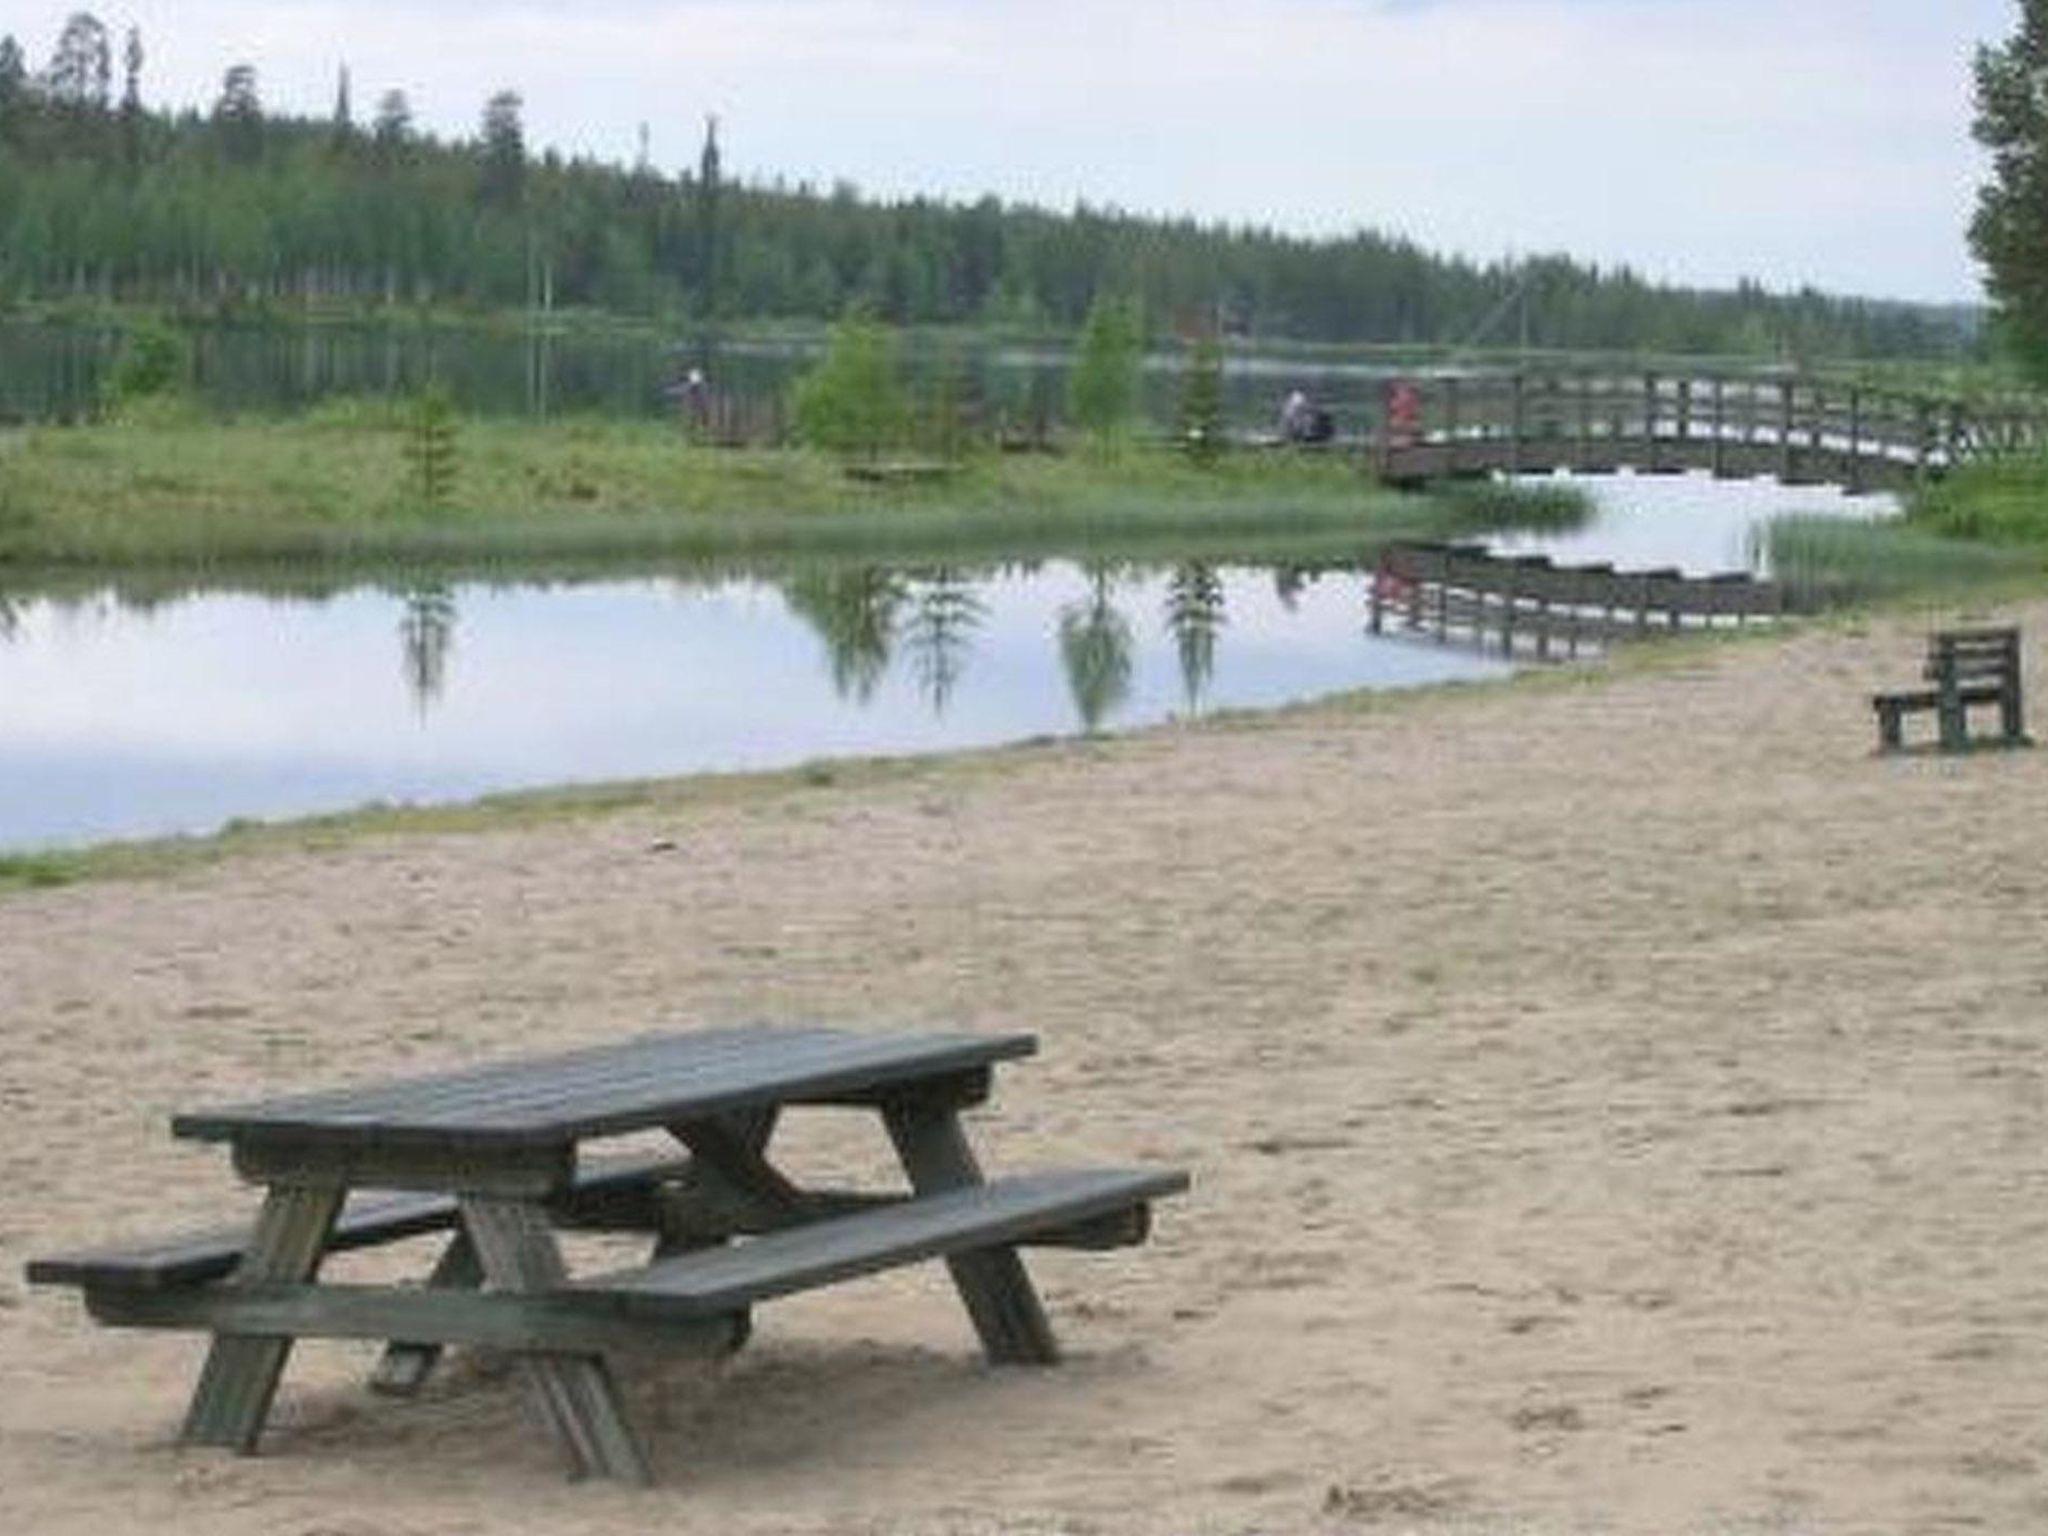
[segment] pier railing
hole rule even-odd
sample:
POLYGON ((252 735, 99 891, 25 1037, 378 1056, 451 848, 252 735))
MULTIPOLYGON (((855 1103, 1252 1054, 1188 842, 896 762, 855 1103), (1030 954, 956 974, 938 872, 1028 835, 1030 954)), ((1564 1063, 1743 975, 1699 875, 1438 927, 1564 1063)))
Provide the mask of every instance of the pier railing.
POLYGON ((1787 483, 1834 483, 1853 491, 1902 488, 1975 457, 2031 449, 2048 443, 2048 407, 2012 402, 1967 402, 1887 389, 1791 378, 1536 371, 1424 376, 1389 381, 1369 452, 1382 479, 1414 484, 1455 476, 1546 471, 1674 473, 1697 469, 1728 477, 1774 476, 1787 483))

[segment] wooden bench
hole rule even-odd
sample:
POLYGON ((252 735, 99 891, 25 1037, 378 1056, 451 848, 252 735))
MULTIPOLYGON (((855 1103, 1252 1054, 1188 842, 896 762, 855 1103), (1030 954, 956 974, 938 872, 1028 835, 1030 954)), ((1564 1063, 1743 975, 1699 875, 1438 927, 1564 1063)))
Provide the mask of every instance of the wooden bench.
POLYGON ((2016 627, 1941 631, 1931 636, 1922 678, 1934 686, 1918 690, 1875 694, 1871 700, 1877 719, 1880 751, 1904 751, 1904 716, 1932 711, 1938 718, 1937 746, 1943 751, 1963 751, 1982 746, 2015 747, 2032 745, 2024 730, 2019 631, 2016 627), (1970 705, 1998 705, 2001 726, 1998 735, 1972 737, 1967 724, 1970 705))
MULTIPOLYGON (((100 1255, 38 1261, 30 1278, 83 1286, 91 1315, 104 1323, 133 1327, 213 1330, 247 1336, 377 1338, 408 1335, 512 1349, 617 1349, 662 1346, 677 1352, 720 1352, 740 1345, 750 1333, 749 1311, 756 1303, 918 1262, 1017 1246, 1107 1248, 1140 1244, 1149 1233, 1149 1203, 1187 1189, 1184 1173, 1130 1169, 1085 1169, 1012 1176, 919 1199, 902 1195, 856 1213, 782 1228, 748 1242, 692 1249, 631 1268, 508 1298, 479 1298, 448 1287, 401 1293, 382 1287, 303 1283, 226 1286, 212 1266, 160 1263, 166 1245, 135 1250, 136 1262, 125 1264, 100 1255)), ((1052 1363, 1050 1350, 1031 1354, 1034 1363, 1052 1363)))

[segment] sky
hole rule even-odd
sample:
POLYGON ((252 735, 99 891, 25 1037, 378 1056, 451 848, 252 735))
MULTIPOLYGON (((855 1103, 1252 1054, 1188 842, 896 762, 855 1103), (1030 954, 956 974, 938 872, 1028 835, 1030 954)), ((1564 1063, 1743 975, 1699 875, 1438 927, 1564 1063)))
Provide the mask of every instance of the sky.
MULTIPOLYGON (((229 64, 252 62, 268 108, 327 113, 340 66, 350 67, 359 117, 390 87, 406 90, 420 124, 442 134, 471 134, 486 97, 507 87, 524 95, 529 144, 630 161, 645 123, 652 162, 666 171, 694 163, 707 113, 717 113, 728 174, 858 186, 871 194, 997 195, 1065 209, 1077 201, 1324 235, 1367 227, 1482 260, 1559 252, 1673 281, 1719 286, 1750 276, 1770 284, 1948 303, 1982 296, 1963 233, 1985 161, 1969 138, 1971 53, 2013 30, 2016 0, 576 0, 102 0, 94 12, 116 32, 139 26, 145 47, 144 97, 154 105, 209 105, 229 64)), ((71 6, 0 0, 0 22, 40 68, 71 6)))

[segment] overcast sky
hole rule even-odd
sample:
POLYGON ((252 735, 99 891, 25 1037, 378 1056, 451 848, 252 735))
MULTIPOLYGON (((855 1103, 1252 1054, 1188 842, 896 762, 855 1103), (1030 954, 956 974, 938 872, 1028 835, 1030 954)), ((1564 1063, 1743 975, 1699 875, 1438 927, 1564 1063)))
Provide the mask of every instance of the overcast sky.
MULTIPOLYGON (((253 62, 268 106, 326 113, 340 64, 351 67, 359 116, 393 85, 407 91, 423 126, 469 134, 487 95, 507 86, 524 94, 530 143, 630 160, 643 121, 659 167, 693 162, 707 111, 719 113, 728 170, 742 176, 854 182, 873 193, 995 194, 1064 207, 1077 200, 1328 233, 1366 225, 1481 258, 1557 250, 1671 279, 1720 285, 1739 278, 1929 300, 1976 299, 1980 289, 1962 237, 1982 159, 1968 139, 1970 53, 2013 28, 2015 0, 576 0, 106 0, 95 12, 114 30, 139 25, 146 46, 145 95, 153 104, 207 104, 227 64, 253 62)), ((14 32, 39 68, 72 5, 0 0, 0 31, 14 32)))

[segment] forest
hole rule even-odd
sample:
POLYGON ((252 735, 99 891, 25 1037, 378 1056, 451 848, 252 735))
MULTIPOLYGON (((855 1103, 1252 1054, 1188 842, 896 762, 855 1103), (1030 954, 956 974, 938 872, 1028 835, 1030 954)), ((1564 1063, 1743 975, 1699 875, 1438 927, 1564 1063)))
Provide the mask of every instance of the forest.
POLYGON ((679 175, 528 150, 517 92, 502 90, 483 104, 474 136, 450 141, 420 130, 405 93, 388 89, 360 110, 345 68, 325 118, 267 111, 254 65, 231 64, 208 111, 149 104, 144 39, 74 13, 40 66, 12 35, 0 40, 0 306, 88 300, 206 310, 557 309, 688 320, 818 321, 860 309, 896 325, 971 324, 1052 337, 1072 331, 1101 292, 1135 301, 1151 333, 1348 343, 1492 345, 1739 355, 1802 362, 1814 357, 1964 358, 1981 344, 1976 312, 1741 285, 1717 292, 1670 286, 1558 256, 1486 263, 1444 257, 1368 229, 1317 240, 1266 229, 1149 218, 1083 205, 1063 212, 996 201, 874 200, 843 184, 826 189, 727 175, 713 122, 696 169, 679 175))

